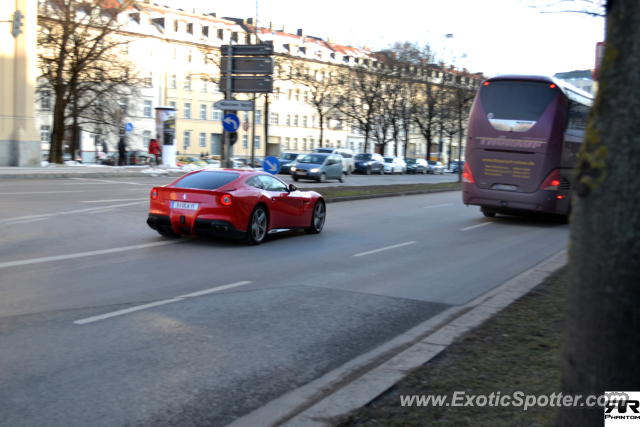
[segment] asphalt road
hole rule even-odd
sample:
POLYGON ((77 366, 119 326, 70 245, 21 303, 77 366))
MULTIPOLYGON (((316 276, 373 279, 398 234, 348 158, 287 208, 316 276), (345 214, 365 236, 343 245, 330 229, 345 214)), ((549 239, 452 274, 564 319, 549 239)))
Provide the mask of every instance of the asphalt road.
POLYGON ((475 209, 462 206, 460 192, 376 199, 329 204, 326 228, 319 236, 293 232, 275 236, 259 247, 194 238, 166 240, 145 225, 148 191, 152 185, 168 183, 169 178, 10 180, 0 181, 0 385, 0 426, 25 426, 224 425, 380 345, 452 305, 463 304, 566 247, 569 227, 532 218, 485 218, 475 209))

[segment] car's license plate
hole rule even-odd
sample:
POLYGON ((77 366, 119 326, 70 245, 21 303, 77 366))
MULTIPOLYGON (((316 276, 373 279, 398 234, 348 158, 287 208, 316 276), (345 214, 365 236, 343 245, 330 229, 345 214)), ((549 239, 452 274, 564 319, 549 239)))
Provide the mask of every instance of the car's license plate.
POLYGON ((498 184, 494 184, 492 188, 496 190, 509 191, 517 191, 518 187, 516 185, 498 184))
POLYGON ((305 175, 308 173, 305 171, 297 171, 297 174, 300 175, 305 175))
POLYGON ((198 203, 194 203, 175 201, 171 201, 171 208, 176 209, 197 210, 199 205, 198 203))

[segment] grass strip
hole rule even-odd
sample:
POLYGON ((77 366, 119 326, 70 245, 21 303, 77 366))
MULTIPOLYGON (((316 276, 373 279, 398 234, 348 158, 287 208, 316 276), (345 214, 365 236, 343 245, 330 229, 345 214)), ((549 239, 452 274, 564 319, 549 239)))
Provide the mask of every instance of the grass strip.
POLYGON ((505 395, 520 391, 528 395, 550 395, 561 391, 560 359, 562 335, 565 319, 566 292, 568 280, 567 269, 563 268, 552 275, 541 285, 453 344, 430 362, 410 372, 407 377, 365 407, 333 422, 336 426, 456 426, 546 426, 555 424, 555 415, 557 408, 536 406, 524 411, 522 407, 475 406, 457 407, 401 407, 400 395, 448 395, 450 400, 455 391, 463 391, 469 395, 505 395))
POLYGON ((418 184, 377 185, 371 186, 347 186, 314 188, 310 187, 300 188, 306 191, 311 190, 315 191, 323 195, 326 200, 340 200, 341 198, 358 197, 367 197, 386 196, 396 194, 415 194, 445 191, 453 191, 461 189, 461 184, 457 182, 444 182, 440 183, 418 184))

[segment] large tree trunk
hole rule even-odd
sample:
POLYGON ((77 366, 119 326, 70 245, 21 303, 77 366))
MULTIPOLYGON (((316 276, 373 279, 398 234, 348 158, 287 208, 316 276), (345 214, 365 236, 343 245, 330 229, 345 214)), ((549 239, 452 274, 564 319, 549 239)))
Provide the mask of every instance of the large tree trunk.
MULTIPOLYGON (((571 284, 563 378, 565 394, 600 394, 606 391, 640 391, 640 259, 640 72, 640 3, 636 0, 610 0, 607 15, 606 55, 602 64, 600 86, 591 116, 575 182, 576 194, 571 230, 570 264, 571 284)), ((559 424, 565 426, 603 426, 603 408, 578 408, 562 408, 559 414, 559 424)))

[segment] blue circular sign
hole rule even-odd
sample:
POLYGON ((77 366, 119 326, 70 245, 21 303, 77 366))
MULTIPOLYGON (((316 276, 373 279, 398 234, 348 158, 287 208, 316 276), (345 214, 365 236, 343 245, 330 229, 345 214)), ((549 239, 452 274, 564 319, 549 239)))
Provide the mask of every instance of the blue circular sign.
POLYGON ((240 125, 240 121, 237 115, 233 114, 229 113, 231 114, 227 114, 223 117, 222 124, 224 129, 228 132, 233 132, 237 131, 240 125))
POLYGON ((127 122, 129 123, 126 123, 125 127, 125 131, 127 132, 131 132, 133 130, 134 126, 131 122, 127 122))
POLYGON ((280 171, 281 163, 280 165, 280 160, 276 157, 273 156, 269 156, 264 159, 263 164, 263 170, 271 174, 276 174, 280 171))

